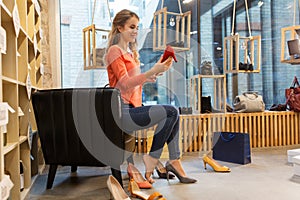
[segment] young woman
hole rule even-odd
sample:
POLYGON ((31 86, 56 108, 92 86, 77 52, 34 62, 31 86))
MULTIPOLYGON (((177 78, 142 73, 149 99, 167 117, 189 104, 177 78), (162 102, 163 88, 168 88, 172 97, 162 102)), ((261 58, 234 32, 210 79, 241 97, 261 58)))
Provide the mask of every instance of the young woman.
POLYGON ((179 114, 176 107, 169 105, 160 105, 142 106, 142 87, 145 82, 155 82, 157 77, 170 68, 172 64, 172 57, 161 63, 161 58, 151 69, 141 74, 139 56, 137 50, 137 45, 136 41, 138 32, 139 17, 134 12, 124 9, 117 13, 113 21, 112 30, 110 31, 106 58, 107 69, 110 86, 120 90, 124 106, 122 120, 122 129, 130 132, 147 128, 157 124, 151 148, 149 155, 144 155, 143 158, 146 170, 145 177, 150 183, 154 182, 151 175, 158 163, 165 143, 167 143, 169 152, 169 160, 166 165, 167 175, 169 171, 175 174, 182 183, 193 183, 197 180, 187 177, 180 161, 179 136, 179 114))

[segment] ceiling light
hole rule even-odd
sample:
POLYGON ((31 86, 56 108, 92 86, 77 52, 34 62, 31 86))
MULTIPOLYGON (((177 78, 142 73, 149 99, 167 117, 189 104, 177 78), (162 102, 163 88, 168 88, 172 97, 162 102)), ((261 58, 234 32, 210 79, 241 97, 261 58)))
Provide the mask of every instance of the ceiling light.
POLYGON ((194 0, 183 0, 183 4, 187 4, 193 1, 194 0))

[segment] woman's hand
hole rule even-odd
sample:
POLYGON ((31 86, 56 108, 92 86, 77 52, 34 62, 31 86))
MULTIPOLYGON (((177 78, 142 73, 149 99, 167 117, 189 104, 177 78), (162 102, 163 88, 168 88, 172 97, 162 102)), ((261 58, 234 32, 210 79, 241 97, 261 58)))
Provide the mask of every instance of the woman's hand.
POLYGON ((152 83, 156 82, 156 78, 157 80, 156 75, 153 75, 146 79, 146 82, 151 82, 152 83))
POLYGON ((161 62, 162 58, 162 55, 159 60, 153 67, 153 69, 157 71, 156 75, 157 74, 160 74, 168 70, 172 65, 172 57, 168 57, 168 59, 167 59, 163 62, 161 62))
POLYGON ((172 65, 172 57, 170 57, 166 60, 163 62, 161 62, 162 58, 162 55, 159 60, 149 71, 145 72, 146 77, 147 79, 151 79, 151 77, 155 76, 155 80, 157 76, 161 76, 165 71, 169 70, 169 69, 172 65))

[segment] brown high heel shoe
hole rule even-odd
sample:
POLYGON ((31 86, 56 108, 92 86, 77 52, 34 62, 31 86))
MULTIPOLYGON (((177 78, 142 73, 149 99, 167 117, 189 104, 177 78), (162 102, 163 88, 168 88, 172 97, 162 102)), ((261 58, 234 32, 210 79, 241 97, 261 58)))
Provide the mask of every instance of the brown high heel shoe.
POLYGON ((142 175, 139 171, 132 163, 128 163, 127 172, 129 177, 132 179, 138 184, 139 188, 145 189, 149 189, 152 188, 151 182, 150 184, 142 175))
POLYGON ((184 176, 183 176, 175 169, 171 163, 167 162, 166 164, 166 168, 165 166, 167 173, 167 179, 169 182, 169 172, 171 172, 178 178, 181 183, 194 183, 198 181, 195 179, 184 176))
MULTIPOLYGON (((162 163, 159 161, 158 162, 158 163, 156 167, 155 168, 156 171, 159 177, 159 178, 163 179, 167 179, 167 175, 166 170, 162 163)), ((173 179, 175 176, 173 174, 169 174, 169 179, 173 179)))
POLYGON ((122 187, 118 181, 111 175, 110 174, 107 180, 107 185, 110 192, 114 199, 115 200, 130 200, 129 196, 127 195, 122 187))
POLYGON ((230 168, 229 168, 225 166, 223 166, 218 163, 213 159, 206 155, 204 155, 202 159, 203 159, 204 167, 206 169, 207 169, 206 166, 206 164, 210 165, 216 173, 217 172, 229 172, 231 171, 230 168))

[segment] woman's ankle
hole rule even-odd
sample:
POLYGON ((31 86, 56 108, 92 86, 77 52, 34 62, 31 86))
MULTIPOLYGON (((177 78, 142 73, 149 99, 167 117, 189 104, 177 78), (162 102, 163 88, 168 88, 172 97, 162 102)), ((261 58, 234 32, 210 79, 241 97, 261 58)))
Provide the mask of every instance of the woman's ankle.
POLYGON ((158 163, 158 159, 155 158, 147 154, 146 153, 143 157, 143 161, 145 166, 145 178, 151 183, 155 182, 154 181, 151 177, 152 174, 155 168, 158 163))

